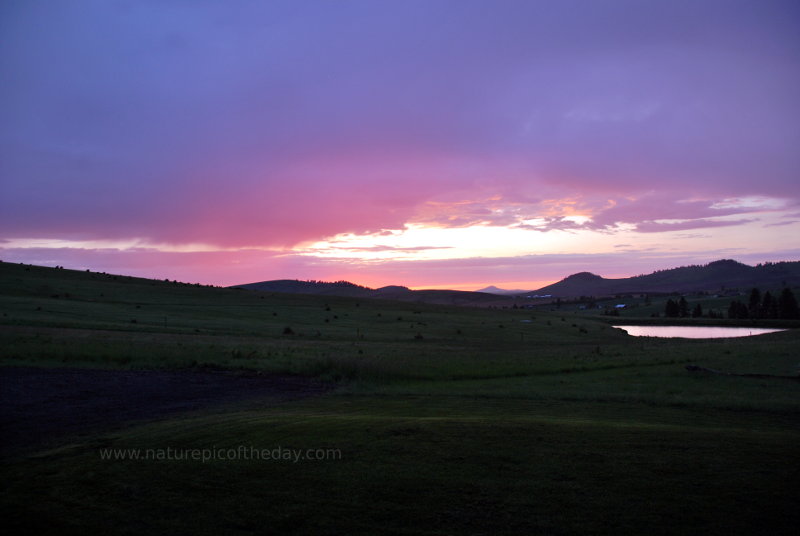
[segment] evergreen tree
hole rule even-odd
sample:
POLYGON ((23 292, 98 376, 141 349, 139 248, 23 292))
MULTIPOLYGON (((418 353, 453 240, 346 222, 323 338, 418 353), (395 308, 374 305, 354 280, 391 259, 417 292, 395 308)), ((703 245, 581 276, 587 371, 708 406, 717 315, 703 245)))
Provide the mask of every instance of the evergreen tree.
POLYGON ((800 312, 798 309, 798 305, 795 297, 791 290, 787 287, 785 287, 778 298, 778 314, 780 318, 796 318, 800 317, 800 312))
POLYGON ((678 308, 679 316, 682 318, 689 316, 689 310, 688 303, 682 295, 678 303, 678 308))
POLYGON ((733 319, 744 319, 748 318, 748 309, 746 305, 738 300, 731 301, 728 311, 728 318, 733 319))
POLYGON ((769 291, 766 291, 762 299, 761 309, 762 317, 767 318, 777 318, 778 314, 778 305, 777 300, 774 299, 769 291))
POLYGON ((668 299, 666 303, 664 313, 665 317, 679 317, 679 308, 678 303, 671 299, 668 299))
POLYGON ((691 315, 693 318, 702 317, 703 314, 701 305, 698 303, 694 308, 692 311, 692 315, 691 315))
POLYGON ((758 288, 753 288, 750 293, 748 305, 748 310, 750 318, 756 318, 760 317, 760 310, 761 299, 760 292, 758 288))

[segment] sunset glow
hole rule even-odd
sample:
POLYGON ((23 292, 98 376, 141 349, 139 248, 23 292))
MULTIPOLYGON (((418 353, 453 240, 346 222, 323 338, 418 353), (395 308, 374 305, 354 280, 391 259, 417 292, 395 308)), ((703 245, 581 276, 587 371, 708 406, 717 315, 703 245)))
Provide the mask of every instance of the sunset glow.
POLYGON ((224 285, 287 278, 351 281, 375 287, 394 284, 418 288, 477 289, 488 285, 534 289, 580 270, 615 278, 728 257, 748 263, 800 259, 800 10, 793 2, 669 2, 359 1, 331 2, 306 0, 287 2, 178 3, 167 9, 159 2, 11 2, 0 7, 0 69, 6 82, 0 92, 0 259, 224 285))

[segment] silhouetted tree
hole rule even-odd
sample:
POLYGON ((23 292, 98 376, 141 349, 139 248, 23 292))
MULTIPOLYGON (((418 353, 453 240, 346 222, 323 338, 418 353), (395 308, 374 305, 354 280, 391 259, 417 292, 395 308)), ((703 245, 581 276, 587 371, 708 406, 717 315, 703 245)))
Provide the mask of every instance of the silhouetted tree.
POLYGON ((769 291, 766 291, 762 299, 761 309, 761 313, 762 317, 767 318, 777 318, 778 314, 778 305, 777 300, 774 299, 769 291))
POLYGON ((699 303, 693 308, 691 316, 694 317, 692 318, 702 317, 703 314, 701 305, 699 303))
POLYGON ((789 288, 785 287, 782 291, 778 299, 778 313, 780 318, 798 318, 800 314, 795 296, 789 288))
POLYGON ((744 319, 748 318, 748 309, 746 305, 738 300, 731 301, 728 311, 728 318, 733 319, 744 319))
POLYGON ((689 316, 689 310, 688 303, 682 295, 678 303, 678 308, 679 316, 682 318, 689 316))
POLYGON ((673 299, 668 299, 666 303, 664 313, 665 317, 678 317, 680 312, 678 304, 673 299))
POLYGON ((761 296, 758 288, 753 288, 750 292, 748 306, 748 310, 750 318, 757 318, 761 317, 760 312, 761 296))

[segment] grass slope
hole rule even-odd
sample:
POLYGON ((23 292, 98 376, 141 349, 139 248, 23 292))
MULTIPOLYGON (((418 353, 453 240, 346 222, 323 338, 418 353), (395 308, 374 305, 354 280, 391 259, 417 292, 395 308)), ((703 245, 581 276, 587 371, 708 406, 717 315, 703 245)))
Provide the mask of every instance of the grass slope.
POLYGON ((3 512, 8 528, 17 533, 322 534, 555 534, 793 533, 800 518, 794 501, 800 478, 800 381, 713 376, 685 372, 687 363, 736 372, 797 375, 799 334, 794 330, 750 339, 706 341, 634 339, 596 319, 563 313, 473 309, 361 299, 260 293, 193 286, 108 275, 0 263, 0 359, 3 365, 72 366, 111 368, 227 368, 299 373, 340 381, 340 389, 321 397, 277 405, 196 412, 77 439, 61 447, 2 460, 3 512), (326 460, 101 460, 102 449, 168 449, 331 449, 338 454, 326 460))

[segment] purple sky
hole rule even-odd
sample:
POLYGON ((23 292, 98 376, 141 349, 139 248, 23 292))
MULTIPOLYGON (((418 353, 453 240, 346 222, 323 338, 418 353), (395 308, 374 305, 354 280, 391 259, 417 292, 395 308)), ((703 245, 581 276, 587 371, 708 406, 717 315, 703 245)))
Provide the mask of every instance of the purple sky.
POLYGON ((476 288, 490 284, 533 288, 581 270, 620 277, 688 263, 703 263, 725 257, 751 262, 800 259, 800 2, 759 0, 405 1, 66 1, 4 0, 0 8, 0 259, 225 284, 280 278, 350 279, 363 284, 476 288))

